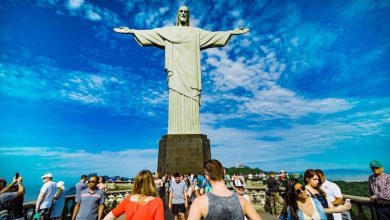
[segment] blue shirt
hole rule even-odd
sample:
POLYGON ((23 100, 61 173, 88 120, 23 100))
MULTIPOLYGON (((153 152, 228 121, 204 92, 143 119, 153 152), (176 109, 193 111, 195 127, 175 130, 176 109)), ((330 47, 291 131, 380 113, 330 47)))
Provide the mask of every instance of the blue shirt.
POLYGON ((198 179, 199 188, 204 188, 204 178, 201 174, 200 176, 199 174, 198 179))
POLYGON ((80 182, 76 184, 75 189, 76 187, 76 192, 75 199, 77 202, 78 197, 79 199, 80 193, 81 191, 88 188, 86 184, 82 182, 80 182))
POLYGON ((104 192, 102 190, 98 189, 94 192, 90 192, 89 188, 85 189, 80 192, 80 196, 77 201, 75 202, 80 203, 80 208, 78 214, 77 212, 76 220, 96 220, 98 216, 98 209, 99 205, 104 204, 105 198, 104 192))

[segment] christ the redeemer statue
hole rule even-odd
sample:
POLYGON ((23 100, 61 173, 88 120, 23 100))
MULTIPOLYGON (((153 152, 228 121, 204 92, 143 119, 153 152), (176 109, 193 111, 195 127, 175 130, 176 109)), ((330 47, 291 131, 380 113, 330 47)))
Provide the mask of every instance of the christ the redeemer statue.
POLYGON ((176 26, 159 28, 148 30, 136 30, 125 27, 114 28, 115 32, 123 34, 132 34, 141 46, 155 46, 165 50, 165 68, 168 80, 169 96, 169 111, 168 134, 200 134, 200 126, 199 111, 201 92, 201 68, 200 59, 201 61, 200 51, 208 48, 225 46, 232 35, 244 34, 250 30, 244 28, 240 28, 230 31, 221 31, 213 32, 189 26, 189 9, 185 6, 181 6, 178 11, 176 23, 176 26))

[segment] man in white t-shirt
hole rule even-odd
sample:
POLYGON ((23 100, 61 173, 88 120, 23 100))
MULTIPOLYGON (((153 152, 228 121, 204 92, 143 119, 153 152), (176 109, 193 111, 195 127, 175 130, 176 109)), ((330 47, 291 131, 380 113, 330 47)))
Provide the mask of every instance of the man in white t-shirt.
MULTIPOLYGON (((337 184, 334 183, 330 181, 326 180, 326 178, 322 170, 317 169, 316 171, 321 179, 322 185, 321 184, 321 188, 326 194, 326 199, 335 206, 341 205, 345 203, 344 202, 341 191, 337 184)), ((334 220, 342 220, 342 214, 340 213, 333 213, 334 220)))
POLYGON ((174 172, 174 178, 175 180, 171 183, 169 191, 170 191, 169 197, 169 201, 168 205, 171 210, 175 220, 178 220, 180 215, 180 219, 184 220, 185 218, 186 209, 188 206, 187 196, 186 195, 187 187, 184 181, 181 180, 181 178, 180 174, 176 172, 175 174, 174 172))
POLYGON ((40 193, 36 202, 36 212, 39 212, 41 216, 41 219, 47 219, 48 217, 49 211, 52 205, 53 199, 56 193, 56 183, 52 181, 52 175, 53 174, 49 173, 41 177, 44 183, 40 191, 40 193))

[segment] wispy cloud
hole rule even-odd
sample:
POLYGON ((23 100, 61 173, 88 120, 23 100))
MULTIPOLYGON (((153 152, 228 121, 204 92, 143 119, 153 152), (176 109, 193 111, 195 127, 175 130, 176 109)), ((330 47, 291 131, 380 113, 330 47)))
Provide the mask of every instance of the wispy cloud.
MULTIPOLYGON (((210 137, 213 148, 213 154, 227 164, 234 165, 236 155, 240 155, 242 161, 267 167, 293 168, 303 164, 314 164, 315 156, 326 155, 326 162, 318 162, 324 166, 335 167, 334 152, 350 147, 365 146, 362 142, 388 136, 390 123, 388 58, 390 45, 386 28, 389 20, 387 10, 390 6, 387 1, 350 2, 328 1, 320 5, 314 2, 296 1, 283 4, 276 1, 263 1, 245 5, 240 1, 145 1, 141 0, 113 2, 109 5, 104 3, 74 0, 59 3, 52 0, 37 1, 38 7, 50 10, 50 15, 67 16, 81 19, 69 19, 63 24, 73 28, 78 38, 71 44, 80 45, 81 50, 69 55, 79 60, 77 64, 62 60, 62 56, 50 57, 53 50, 44 46, 32 47, 37 42, 31 42, 15 29, 7 28, 9 34, 0 38, 6 47, 0 58, 0 95, 21 100, 49 100, 55 103, 69 103, 97 109, 117 115, 140 116, 147 121, 151 116, 165 121, 168 98, 163 68, 164 52, 155 48, 139 48, 131 37, 114 34, 112 28, 119 25, 125 25, 131 28, 150 29, 174 24, 177 7, 183 3, 190 7, 192 25, 212 31, 229 30, 239 27, 247 27, 252 30, 245 35, 233 36, 227 47, 202 51, 202 131, 210 137), (82 25, 82 31, 77 29, 75 25, 82 25)), ((66 155, 80 159, 96 155, 88 150, 76 151, 76 147, 54 149, 66 155)), ((18 150, 29 152, 31 157, 58 157, 48 147, 38 149, 28 148, 18 150)), ((109 156, 122 155, 129 156, 124 149, 113 152, 97 152, 96 160, 109 161, 109 156)), ((51 42, 53 35, 43 32, 38 35, 43 42, 51 42)), ((61 161, 70 166, 75 162, 61 156, 61 161)), ((348 166, 357 167, 358 162, 349 162, 348 166)), ((62 36, 63 44, 67 45, 67 36, 62 36)), ((88 169, 95 169, 88 165, 88 169)))
POLYGON ((160 112, 167 98, 167 94, 163 85, 155 89, 155 84, 149 84, 145 82, 141 84, 137 82, 142 80, 139 75, 133 73, 131 69, 120 67, 115 67, 104 64, 93 64, 97 71, 91 72, 76 71, 68 69, 61 69, 48 59, 41 57, 39 63, 33 66, 26 66, 17 64, 7 63, 0 64, 1 68, 0 73, 0 81, 4 86, 0 87, 0 92, 4 95, 12 97, 25 98, 40 100, 70 101, 86 105, 97 108, 106 109, 110 111, 114 114, 128 115, 129 114, 146 114, 151 117, 151 112, 156 111, 160 112), (54 77, 52 73, 57 73, 54 77))
MULTIPOLYGON (((311 155, 325 154, 329 150, 340 148, 340 143, 352 141, 358 145, 359 141, 369 137, 382 136, 389 124, 388 119, 390 115, 390 108, 382 111, 373 111, 349 113, 327 119, 323 118, 319 121, 315 120, 307 123, 289 122, 288 126, 282 127, 278 126, 273 128, 268 128, 264 130, 263 126, 256 128, 257 120, 249 122, 247 121, 236 121, 236 126, 222 125, 225 123, 220 120, 217 122, 213 121, 213 115, 208 115, 202 118, 205 123, 203 123, 202 129, 212 141, 212 150, 213 156, 220 159, 225 162, 226 166, 233 166, 237 163, 254 164, 261 165, 265 169, 273 169, 277 167, 278 169, 301 170, 313 163, 310 159, 311 155), (293 166, 290 163, 297 160, 304 161, 293 166), (239 157, 232 157, 232 155, 239 155, 239 157)), ((360 168, 356 163, 351 163, 349 168, 360 168)))
MULTIPOLYGON (((92 152, 85 150, 77 150, 77 148, 55 147, 51 148, 43 147, 12 147, 2 146, 0 149, 0 158, 5 157, 16 159, 12 161, 19 161, 15 158, 24 158, 27 160, 30 158, 41 158, 36 164, 30 164, 30 167, 36 167, 41 173, 46 172, 55 172, 55 174, 63 176, 69 173, 74 173, 74 169, 77 169, 79 174, 86 173, 98 172, 99 174, 116 175, 132 177, 142 169, 150 169, 151 171, 155 171, 157 166, 157 149, 130 149, 118 151, 110 151, 92 152), (45 164, 39 164, 42 160, 45 164), (57 168, 61 165, 61 169, 57 168), (88 161, 87 163, 82 161, 88 161)), ((18 164, 13 164, 12 167, 18 167, 18 164)))
POLYGON ((116 25, 115 24, 120 24, 120 20, 117 14, 106 8, 98 6, 97 4, 93 4, 87 1, 81 0, 68 0, 61 4, 58 2, 54 2, 51 0, 37 0, 37 5, 44 8, 54 8, 57 14, 62 15, 78 16, 84 19, 97 22, 102 22, 103 25, 106 25, 111 27, 116 25))
POLYGON ((84 0, 69 0, 67 4, 68 7, 73 10, 73 9, 77 9, 81 7, 84 3, 84 0))

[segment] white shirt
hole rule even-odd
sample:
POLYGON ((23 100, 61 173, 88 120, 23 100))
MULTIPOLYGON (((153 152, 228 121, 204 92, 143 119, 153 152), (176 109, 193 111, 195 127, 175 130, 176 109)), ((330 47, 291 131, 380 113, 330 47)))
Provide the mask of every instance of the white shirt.
MULTIPOLYGON (((322 184, 321 188, 326 194, 326 198, 329 202, 333 203, 331 202, 335 201, 336 197, 338 198, 342 198, 342 194, 340 188, 334 183, 327 180, 322 184)), ((342 220, 342 217, 341 213, 333 213, 334 220, 342 220)))
POLYGON ((40 193, 44 193, 45 195, 43 198, 39 208, 40 209, 50 208, 52 206, 52 202, 54 197, 56 193, 56 183, 51 181, 47 181, 42 187, 40 191, 40 193))

